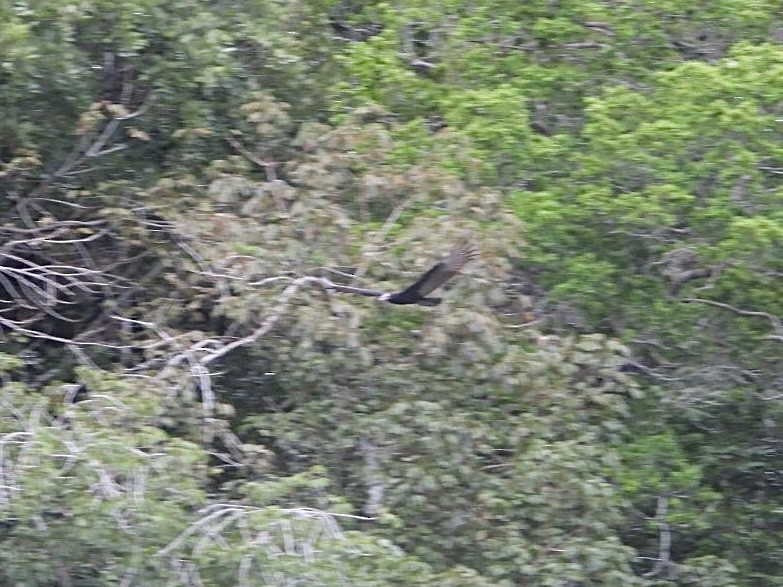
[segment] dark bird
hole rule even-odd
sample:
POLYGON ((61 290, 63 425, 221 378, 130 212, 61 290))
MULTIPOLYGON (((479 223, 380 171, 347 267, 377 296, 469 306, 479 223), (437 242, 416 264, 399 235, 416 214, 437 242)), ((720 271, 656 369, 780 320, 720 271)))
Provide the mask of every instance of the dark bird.
POLYGON ((378 300, 400 305, 415 304, 426 306, 435 306, 441 303, 442 299, 435 297, 426 297, 460 272, 470 260, 478 256, 478 251, 469 244, 465 243, 455 248, 450 255, 438 262, 414 283, 400 292, 390 293, 329 283, 329 288, 349 293, 354 293, 378 298, 378 300))

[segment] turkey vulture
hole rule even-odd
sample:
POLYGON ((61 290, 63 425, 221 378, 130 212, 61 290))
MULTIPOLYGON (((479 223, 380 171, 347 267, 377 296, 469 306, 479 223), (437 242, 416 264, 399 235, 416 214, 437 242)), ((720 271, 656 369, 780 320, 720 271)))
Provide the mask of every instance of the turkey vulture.
POLYGON ((416 304, 424 306, 435 306, 441 303, 441 298, 431 297, 425 297, 441 286, 460 272, 467 263, 478 255, 478 251, 472 246, 468 244, 462 244, 454 249, 450 255, 437 263, 415 282, 407 288, 397 293, 386 293, 379 291, 334 284, 329 284, 331 288, 348 293, 354 293, 367 296, 377 297, 379 301, 384 301, 399 305, 416 304))

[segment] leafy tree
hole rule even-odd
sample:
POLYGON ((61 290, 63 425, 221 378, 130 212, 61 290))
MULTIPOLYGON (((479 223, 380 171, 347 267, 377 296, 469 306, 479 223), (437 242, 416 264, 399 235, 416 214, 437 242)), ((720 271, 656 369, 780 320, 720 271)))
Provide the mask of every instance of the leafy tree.
POLYGON ((89 0, 62 3, 20 2, 0 6, 0 187, 0 336, 0 553, 2 582, 32 585, 176 584, 539 585, 778 585, 780 575, 781 300, 780 79, 780 16, 776 3, 721 1, 696 9, 690 3, 508 2, 253 2, 137 0, 121 5, 89 0), (438 308, 398 308, 336 292, 335 283, 399 289, 466 236, 484 255, 451 284, 438 308))

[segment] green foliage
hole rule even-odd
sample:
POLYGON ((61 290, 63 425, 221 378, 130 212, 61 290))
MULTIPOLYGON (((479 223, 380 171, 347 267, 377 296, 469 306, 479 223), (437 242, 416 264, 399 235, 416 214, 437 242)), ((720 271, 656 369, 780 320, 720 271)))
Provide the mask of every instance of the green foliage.
MULTIPOLYGON (((459 562, 481 570, 492 580, 548 585, 558 570, 574 580, 586 580, 608 585, 619 579, 633 584, 629 563, 630 554, 613 534, 612 521, 618 522, 621 504, 605 474, 620 464, 612 448, 596 448, 600 438, 618 438, 626 403, 616 394, 631 386, 610 364, 621 350, 599 337, 564 343, 552 340, 539 351, 496 356, 481 353, 490 342, 475 334, 460 344, 463 349, 472 345, 476 371, 461 369, 462 356, 421 357, 419 365, 402 371, 394 359, 368 368, 346 362, 339 371, 319 371, 318 381, 299 379, 311 372, 287 369, 276 374, 299 400, 290 412, 251 417, 252 428, 273 437, 289 463, 323 463, 341 484, 339 493, 349 495, 357 507, 373 510, 372 491, 383 490, 383 507, 378 513, 378 531, 399 543, 406 550, 444 569, 459 562), (310 399, 294 392, 305 387, 334 392, 310 399), (453 374, 443 381, 433 380, 428 372, 453 374), (555 562, 560 556, 568 562, 568 572, 555 562), (558 519, 558 531, 546 522, 558 519)), ((319 363, 315 349, 285 364, 319 363)), ((361 345, 371 352, 377 343, 367 340, 361 345)), ((339 358, 329 350, 329 365, 339 358)))
POLYGON ((152 389, 86 370, 80 383, 89 389, 81 392, 68 385, 51 388, 50 397, 34 393, 22 384, 6 383, 0 390, 0 432, 4 478, 0 510, 4 526, 0 553, 3 581, 38 585, 59 581, 68 576, 79 579, 82 584, 100 584, 101 578, 138 574, 139 578, 167 575, 165 565, 155 563, 156 551, 184 529, 190 509, 206 503, 202 486, 206 453, 195 445, 166 435, 156 424, 154 405, 159 402, 152 389), (87 395, 77 402, 75 393, 87 395))
POLYGON ((778 585, 783 572, 780 434, 783 246, 781 17, 777 1, 722 0, 702 6, 680 0, 649 3, 476 1, 410 2, 134 0, 124 3, 85 1, 3 3, 0 16, 0 328, 0 576, 2 583, 25 585, 628 585, 778 585), (391 291, 403 287, 464 237, 484 254, 446 288, 438 308, 396 307, 323 289, 324 280, 391 291))
MULTIPOLYGON (((659 75, 654 93, 617 89, 590 103, 582 147, 572 154, 581 186, 575 189, 570 179, 548 190, 544 198, 525 191, 515 195, 515 206, 529 228, 530 258, 553 270, 549 277, 556 285, 554 291, 584 305, 593 324, 616 314, 618 304, 631 307, 629 296, 643 297, 646 289, 648 303, 660 295, 661 287, 677 288, 690 281, 687 271, 698 265, 714 268, 713 286, 727 299, 738 305, 780 314, 781 306, 764 293, 767 281, 758 274, 780 270, 780 257, 772 252, 780 247, 780 205, 774 185, 776 178, 760 169, 768 160, 780 160, 779 137, 772 112, 783 95, 771 93, 762 76, 779 66, 783 56, 778 49, 768 46, 751 49, 745 45, 716 66, 692 63, 659 75), (588 256, 560 264, 558 252, 575 247, 589 250, 588 256), (731 282, 735 271, 747 269, 760 279, 751 289, 741 281, 731 282), (622 287, 623 281, 633 282, 634 287, 622 287), (601 284, 602 295, 597 295, 596 284, 601 284)), ((651 331, 646 318, 657 319, 657 313, 630 316, 624 325, 640 332, 651 331)), ((670 323, 682 324, 688 310, 671 307, 670 323)), ((694 333, 680 329, 678 333, 688 340, 694 333)), ((653 326, 656 336, 670 335, 653 326)))

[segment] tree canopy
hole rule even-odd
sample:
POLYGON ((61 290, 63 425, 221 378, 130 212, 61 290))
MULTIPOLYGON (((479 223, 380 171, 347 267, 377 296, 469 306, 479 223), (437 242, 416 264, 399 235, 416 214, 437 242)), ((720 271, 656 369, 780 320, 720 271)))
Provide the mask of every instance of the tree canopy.
POLYGON ((132 0, 121 4, 99 0, 0 2, 0 494, 0 583, 25 586, 198 585, 694 586, 779 585, 783 571, 783 89, 783 16, 778 2, 721 0, 700 7, 688 2, 422 2, 132 0), (482 253, 443 289, 444 302, 436 307, 395 306, 339 291, 328 284, 399 292, 465 239, 482 253))

